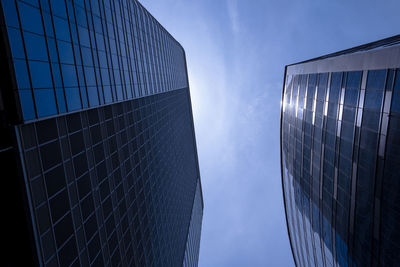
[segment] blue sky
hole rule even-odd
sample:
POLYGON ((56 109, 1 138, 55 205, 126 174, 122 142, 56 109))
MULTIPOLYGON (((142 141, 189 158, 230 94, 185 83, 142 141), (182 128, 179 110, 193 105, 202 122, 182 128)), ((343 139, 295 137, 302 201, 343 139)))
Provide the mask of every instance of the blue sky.
POLYGON ((199 266, 293 266, 284 215, 280 176, 279 131, 280 103, 284 66, 293 63, 398 34, 400 22, 400 0, 375 1, 337 0, 259 1, 253 0, 143 0, 141 2, 158 20, 185 48, 187 59, 205 207, 204 212, 199 266))

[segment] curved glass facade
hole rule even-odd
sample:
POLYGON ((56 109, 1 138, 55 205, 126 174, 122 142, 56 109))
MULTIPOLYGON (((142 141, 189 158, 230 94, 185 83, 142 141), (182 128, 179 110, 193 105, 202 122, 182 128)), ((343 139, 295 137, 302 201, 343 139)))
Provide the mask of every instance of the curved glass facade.
POLYGON ((282 99, 281 122, 281 156, 283 191, 288 229, 294 259, 297 266, 395 266, 400 260, 400 210, 399 206, 400 188, 399 176, 400 164, 399 136, 400 102, 400 61, 391 61, 382 54, 389 52, 395 57, 400 50, 398 43, 384 48, 347 52, 292 65, 286 67, 285 81, 282 99))

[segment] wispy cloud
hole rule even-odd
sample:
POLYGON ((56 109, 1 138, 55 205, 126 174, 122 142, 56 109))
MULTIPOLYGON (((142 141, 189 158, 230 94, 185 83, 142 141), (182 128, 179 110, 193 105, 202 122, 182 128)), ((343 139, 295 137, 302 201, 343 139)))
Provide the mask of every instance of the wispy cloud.
POLYGON ((234 34, 238 34, 240 30, 239 18, 238 1, 236 0, 227 0, 228 15, 229 15, 231 27, 234 34))

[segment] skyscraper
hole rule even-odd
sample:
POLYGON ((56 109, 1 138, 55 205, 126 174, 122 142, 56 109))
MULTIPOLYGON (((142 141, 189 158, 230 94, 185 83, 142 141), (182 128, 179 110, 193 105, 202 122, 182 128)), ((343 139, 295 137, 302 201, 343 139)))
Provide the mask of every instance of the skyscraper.
POLYGON ((400 103, 400 35, 302 62, 286 66, 281 111, 281 155, 282 183, 288 232, 294 260, 297 266, 397 266, 400 262, 400 103))
POLYGON ((0 118, 1 124, 0 162, 2 180, 3 244, 7 247, 1 261, 13 266, 197 266, 203 208, 202 194, 185 57, 183 47, 135 0, 2 0, 0 7, 1 36, 0 40, 1 72, 0 118))

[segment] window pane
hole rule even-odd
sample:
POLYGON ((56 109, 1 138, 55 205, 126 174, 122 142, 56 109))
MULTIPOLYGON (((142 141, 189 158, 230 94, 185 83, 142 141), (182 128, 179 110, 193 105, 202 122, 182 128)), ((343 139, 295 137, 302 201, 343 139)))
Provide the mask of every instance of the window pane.
POLYGON ((53 89, 36 89, 34 91, 36 106, 38 117, 53 115, 57 113, 57 111, 53 89))
POLYGON ((12 28, 7 28, 8 33, 9 37, 10 46, 12 51, 12 56, 15 58, 20 58, 24 59, 25 57, 24 49, 23 47, 21 35, 20 30, 12 28))
POLYGON ((384 88, 386 77, 386 70, 372 70, 368 72, 368 75, 366 89, 372 89, 379 90, 383 90, 384 88))
POLYGON ((53 86, 50 71, 49 63, 45 62, 43 62, 29 61, 30 71, 32 83, 33 88, 52 88, 53 86))
POLYGON ((27 54, 27 58, 30 60, 35 60, 48 61, 48 57, 46 47, 46 43, 44 37, 26 32, 24 32, 25 47, 26 47, 27 54))
POLYGON ((56 94, 58 106, 59 108, 59 112, 62 113, 66 112, 66 105, 65 100, 64 93, 62 88, 57 88, 56 90, 56 94))
POLYGON ((35 114, 31 90, 19 90, 20 101, 22 109, 24 119, 26 120, 33 119, 35 118, 35 114))
POLYGON ((71 65, 66 65, 62 64, 61 67, 63 76, 64 86, 67 87, 75 87, 78 85, 77 80, 75 68, 75 66, 71 65))
POLYGON ((76 110, 81 108, 81 102, 79 93, 79 89, 76 87, 72 87, 74 88, 65 88, 65 93, 67 102, 68 110, 69 111, 76 110))
POLYGON ((27 70, 26 61, 24 60, 16 60, 18 59, 14 60, 14 65, 17 83, 18 88, 21 89, 25 89, 30 88, 29 78, 27 70))
POLYGON ((50 0, 50 2, 53 14, 54 14, 61 17, 66 18, 66 12, 65 3, 64 1, 56 0, 50 0))
POLYGON ((43 34, 43 27, 41 19, 41 17, 39 9, 23 3, 18 1, 18 5, 20 14, 21 23, 21 27, 25 30, 40 34, 43 34))
POLYGON ((364 107, 367 108, 375 110, 380 110, 381 108, 382 100, 384 91, 370 90, 366 90, 365 101, 364 107))
POLYGON ((3 9, 3 13, 5 17, 6 25, 9 26, 18 27, 19 29, 19 24, 17 15, 17 11, 15 6, 15 2, 13 1, 2 1, 2 3, 1 4, 3 9))
POLYGON ((97 87, 89 86, 87 88, 89 99, 89 106, 92 107, 99 105, 99 101, 97 87))
POLYGON ((70 35, 68 23, 66 20, 58 18, 53 16, 55 30, 57 39, 59 40, 70 41, 70 35))
POLYGON ((58 48, 60 60, 61 63, 74 64, 74 58, 71 44, 63 41, 58 41, 57 44, 58 44, 58 48))

